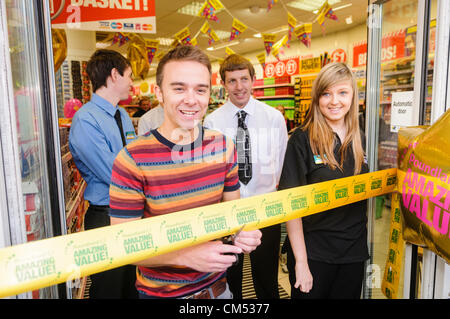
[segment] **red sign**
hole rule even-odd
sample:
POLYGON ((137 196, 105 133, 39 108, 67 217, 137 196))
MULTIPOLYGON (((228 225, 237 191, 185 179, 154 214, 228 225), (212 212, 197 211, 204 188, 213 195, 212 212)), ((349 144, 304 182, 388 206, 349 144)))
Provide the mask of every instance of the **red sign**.
MULTIPOLYGON (((382 39, 381 62, 385 62, 397 59, 404 57, 405 51, 405 32, 406 31, 402 30, 397 32, 386 34, 382 39)), ((354 46, 353 49, 353 67, 363 66, 366 65, 367 53, 367 43, 364 42, 354 46)))
POLYGON ((114 31, 150 33, 156 33, 155 4, 155 0, 65 0, 50 0, 49 3, 52 22, 52 27, 57 28, 65 28, 65 27, 83 30, 114 31))
POLYGON ((264 78, 289 76, 299 74, 299 57, 289 58, 291 59, 282 60, 274 62, 266 62, 264 70, 264 78))
POLYGON ((331 54, 331 61, 334 62, 340 62, 345 63, 347 59, 347 57, 346 52, 342 49, 335 49, 331 54))

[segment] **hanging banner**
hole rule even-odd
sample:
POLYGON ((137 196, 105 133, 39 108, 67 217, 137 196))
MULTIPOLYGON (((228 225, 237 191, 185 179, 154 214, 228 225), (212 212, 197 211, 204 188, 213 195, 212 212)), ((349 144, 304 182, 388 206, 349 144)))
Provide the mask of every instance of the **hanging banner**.
POLYGON ((198 11, 198 16, 203 17, 209 20, 218 22, 218 16, 217 18, 216 12, 224 8, 222 3, 218 0, 207 0, 203 5, 199 12, 198 11))
POLYGON ((288 59, 282 60, 275 62, 266 62, 264 69, 264 78, 279 77, 290 76, 299 74, 299 57, 294 57, 288 59))
POLYGON ((69 1, 57 0, 49 0, 52 28, 65 28, 95 31, 117 31, 139 33, 156 33, 155 0, 137 0, 133 1, 103 0, 99 1, 89 0, 73 0, 69 1))
POLYGON ((264 42, 264 48, 265 46, 267 56, 269 55, 272 49, 272 47, 275 41, 276 37, 276 35, 274 34, 267 34, 263 33, 262 36, 262 38, 264 42))
POLYGON ((269 12, 274 5, 279 1, 277 0, 268 0, 267 12, 269 12))
POLYGON ((236 54, 231 48, 227 47, 226 46, 225 51, 227 56, 231 55, 236 54))
MULTIPOLYGON (((383 36, 382 41, 381 62, 386 62, 405 57, 405 30, 399 30, 399 31, 390 33, 383 36)), ((353 67, 357 67, 366 65, 367 55, 367 41, 357 43, 353 45, 353 67)))
POLYGON ((288 28, 289 26, 288 35, 288 40, 286 44, 288 48, 290 47, 290 43, 292 38, 292 34, 294 33, 294 30, 297 24, 297 20, 296 19, 292 14, 288 12, 288 28))
POLYGON ((295 27, 294 33, 297 38, 308 48, 311 46, 312 25, 312 24, 313 23, 305 23, 296 28, 295 27))
POLYGON ((265 52, 263 52, 257 55, 256 56, 264 71, 265 68, 265 64, 266 58, 265 52))
POLYGON ((175 39, 179 41, 178 42, 184 45, 192 45, 191 40, 191 36, 190 31, 188 27, 186 27, 174 35, 175 39))
POLYGON ((230 41, 234 40, 236 38, 247 29, 247 26, 235 18, 233 18, 231 34, 230 39, 230 41))
POLYGON ((284 46, 286 44, 288 40, 288 36, 286 35, 285 35, 278 41, 273 45, 272 51, 272 55, 278 60, 280 60, 279 58, 279 54, 282 53, 282 50, 284 46))
POLYGON ((398 179, 398 188, 401 195, 400 204, 403 222, 403 238, 408 242, 425 247, 450 263, 450 137, 450 109, 431 126, 420 126, 399 129, 398 138, 398 154, 399 158, 398 179))
POLYGON ((212 29, 207 21, 205 21, 205 22, 201 28, 200 31, 205 34, 208 35, 209 39, 208 44, 211 45, 214 43, 219 41, 219 38, 213 29, 212 29))
POLYGON ((149 64, 151 64, 158 48, 159 44, 159 40, 146 40, 147 56, 149 64))

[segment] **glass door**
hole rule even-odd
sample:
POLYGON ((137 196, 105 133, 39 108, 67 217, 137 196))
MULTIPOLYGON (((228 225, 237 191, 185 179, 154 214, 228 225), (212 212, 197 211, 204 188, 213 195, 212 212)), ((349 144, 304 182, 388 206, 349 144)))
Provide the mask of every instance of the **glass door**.
MULTIPOLYGON (((403 126, 426 125, 430 123, 436 26, 436 13, 437 1, 397 0, 393 1, 371 1, 372 14, 369 18, 368 31, 373 38, 369 42, 368 52, 372 51, 372 56, 367 59, 372 62, 372 67, 368 72, 368 81, 372 83, 371 92, 368 91, 368 109, 373 110, 368 120, 369 128, 368 135, 373 136, 372 147, 368 154, 373 158, 371 170, 380 170, 397 167, 397 145, 398 129, 403 126), (399 107, 406 104, 413 106, 407 109, 399 107), (421 39, 422 34, 429 34, 429 38, 421 39), (425 29, 423 21, 427 21, 428 25, 425 29), (378 45, 377 50, 372 50, 378 45)), ((390 244, 394 237, 391 227, 391 194, 370 200, 369 219, 370 229, 369 243, 371 259, 367 269, 368 274, 363 297, 375 299, 390 297, 393 291, 382 289, 382 282, 388 260, 393 258, 390 244)), ((423 248, 409 246, 407 252, 412 254, 412 258, 405 260, 403 250, 395 257, 403 259, 402 265, 408 264, 407 268, 392 269, 387 277, 396 287, 394 292, 396 298, 418 298, 420 294, 423 248), (407 280, 407 290, 412 285, 411 293, 402 289, 407 280)))
MULTIPOLYGON (((42 1, 14 0, 1 1, 1 22, 7 36, 0 44, 2 52, 10 52, 2 61, 5 65, 1 71, 6 80, 5 91, 8 97, 1 113, 6 116, 1 123, 2 138, 0 146, 5 157, 3 163, 6 193, 8 207, 0 212, 4 230, 9 228, 9 244, 13 245, 60 235, 62 232, 60 224, 61 217, 59 199, 58 174, 55 164, 55 142, 53 114, 54 109, 51 97, 50 80, 53 73, 52 63, 48 64, 47 37, 45 31, 43 6, 42 1), (5 227, 6 222, 9 227, 5 227)), ((58 287, 49 287, 24 294, 18 298, 58 298, 58 287)))

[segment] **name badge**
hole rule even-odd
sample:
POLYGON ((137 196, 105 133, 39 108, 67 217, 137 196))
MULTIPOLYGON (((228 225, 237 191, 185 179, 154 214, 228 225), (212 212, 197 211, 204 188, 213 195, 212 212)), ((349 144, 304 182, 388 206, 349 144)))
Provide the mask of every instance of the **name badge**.
POLYGON ((126 132, 126 138, 127 140, 131 140, 135 138, 136 138, 135 132, 131 131, 127 131, 129 132, 126 132))
POLYGON ((320 155, 314 155, 314 160, 315 164, 322 164, 324 163, 320 155))

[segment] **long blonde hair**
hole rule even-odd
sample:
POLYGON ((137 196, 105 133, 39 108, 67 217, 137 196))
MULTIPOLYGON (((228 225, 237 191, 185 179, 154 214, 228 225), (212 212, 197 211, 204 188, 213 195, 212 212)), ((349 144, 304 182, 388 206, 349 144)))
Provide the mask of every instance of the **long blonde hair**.
POLYGON ((354 174, 360 173, 362 165, 364 161, 364 152, 361 139, 359 124, 359 119, 358 90, 355 78, 352 72, 346 64, 342 63, 333 63, 327 65, 320 71, 313 84, 312 93, 312 101, 311 106, 306 118, 304 129, 308 130, 310 143, 314 155, 319 153, 324 163, 329 165, 333 170, 337 168, 342 170, 345 157, 351 145, 355 162, 354 174), (353 101, 349 111, 346 115, 344 120, 347 132, 346 137, 342 143, 340 150, 341 159, 339 164, 334 155, 334 132, 320 111, 319 100, 323 93, 331 86, 344 81, 350 81, 353 89, 353 101))

